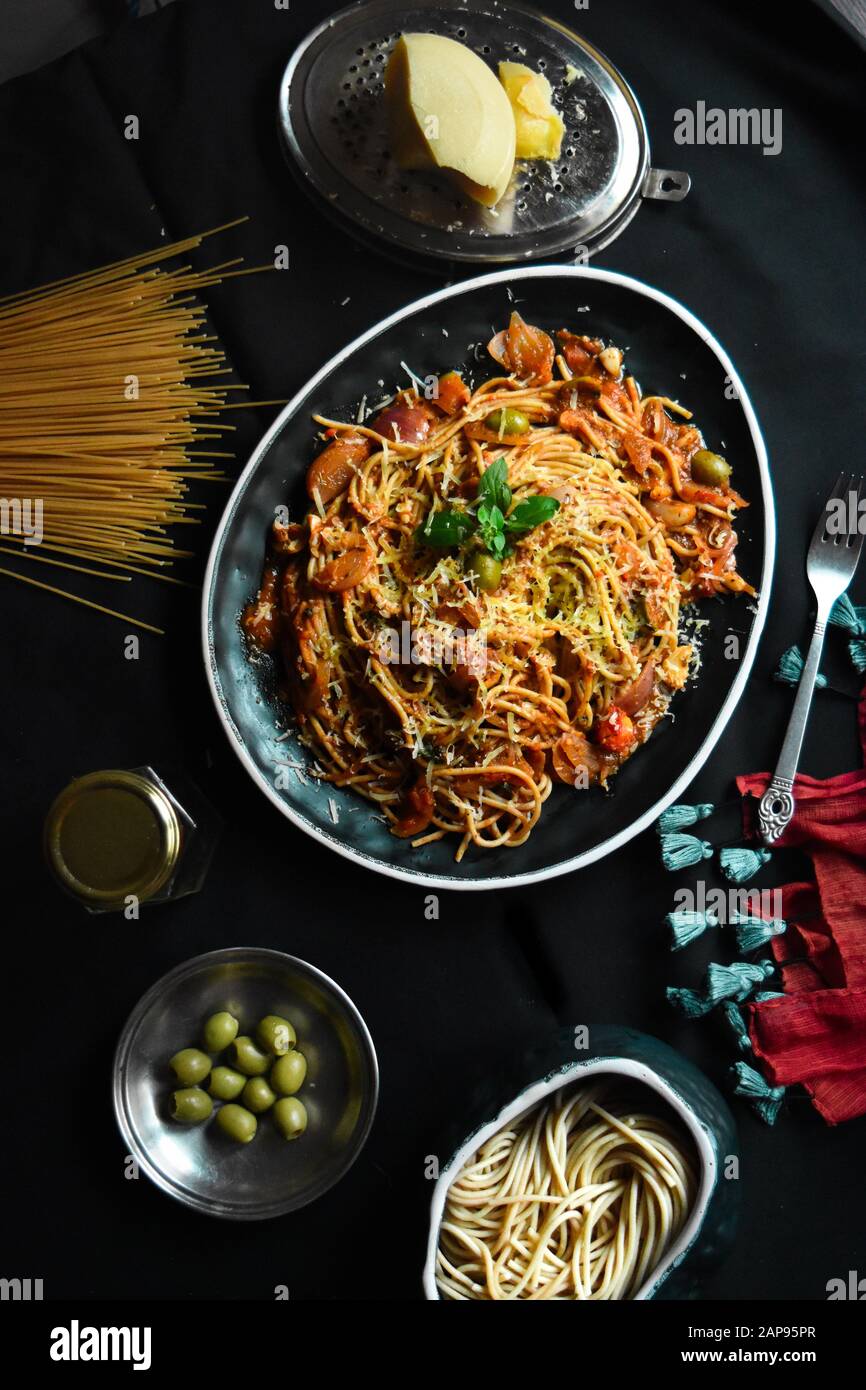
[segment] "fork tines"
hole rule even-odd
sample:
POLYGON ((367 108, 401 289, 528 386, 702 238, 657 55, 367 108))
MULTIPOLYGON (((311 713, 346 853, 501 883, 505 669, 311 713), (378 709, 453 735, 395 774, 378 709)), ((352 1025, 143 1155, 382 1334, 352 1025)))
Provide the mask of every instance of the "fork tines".
POLYGON ((853 551, 856 545, 856 553, 851 556, 852 569, 856 565, 863 539, 863 530, 866 526, 866 514, 861 521, 860 504, 865 494, 863 477, 843 472, 837 479, 824 505, 813 536, 812 548, 830 544, 853 551))

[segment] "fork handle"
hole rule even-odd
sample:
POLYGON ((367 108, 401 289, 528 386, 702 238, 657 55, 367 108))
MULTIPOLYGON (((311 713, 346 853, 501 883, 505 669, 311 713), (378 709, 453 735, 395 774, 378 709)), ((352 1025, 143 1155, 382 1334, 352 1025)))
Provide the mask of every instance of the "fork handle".
POLYGON ((779 839, 793 817, 795 806, 793 787, 819 668, 827 622, 819 614, 804 664, 785 738, 774 775, 759 803, 758 820, 762 839, 767 846, 779 839))

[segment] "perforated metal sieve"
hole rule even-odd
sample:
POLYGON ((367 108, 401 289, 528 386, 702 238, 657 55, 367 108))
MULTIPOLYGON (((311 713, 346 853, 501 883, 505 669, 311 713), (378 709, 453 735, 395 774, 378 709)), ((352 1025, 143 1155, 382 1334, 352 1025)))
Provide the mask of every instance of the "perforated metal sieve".
POLYGON ((504 262, 546 258, 569 251, 590 254, 611 242, 634 216, 644 196, 678 202, 691 187, 687 173, 650 168, 648 131, 637 99, 622 76, 601 53, 569 29, 520 4, 475 0, 472 6, 415 0, 407 8, 390 0, 367 0, 340 12, 314 30, 294 53, 284 72, 279 93, 279 119, 288 154, 307 191, 364 240, 384 240, 408 253, 469 262, 504 262), (403 32, 435 32, 463 42, 494 67, 503 59, 523 62, 546 75, 567 126, 559 162, 518 163, 510 188, 494 211, 469 201, 443 175, 400 171, 391 157, 383 99, 384 71, 393 45, 403 32))

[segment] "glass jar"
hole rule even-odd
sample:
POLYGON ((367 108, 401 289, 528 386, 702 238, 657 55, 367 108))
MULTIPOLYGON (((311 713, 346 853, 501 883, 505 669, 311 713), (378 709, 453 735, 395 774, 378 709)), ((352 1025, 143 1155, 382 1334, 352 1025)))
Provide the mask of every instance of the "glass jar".
POLYGON ((173 791, 150 766, 129 770, 104 770, 76 778, 57 796, 47 816, 43 843, 49 866, 59 884, 90 912, 137 911, 138 905, 172 901, 193 893, 202 887, 221 827, 220 817, 196 786, 179 774, 172 774, 173 791))

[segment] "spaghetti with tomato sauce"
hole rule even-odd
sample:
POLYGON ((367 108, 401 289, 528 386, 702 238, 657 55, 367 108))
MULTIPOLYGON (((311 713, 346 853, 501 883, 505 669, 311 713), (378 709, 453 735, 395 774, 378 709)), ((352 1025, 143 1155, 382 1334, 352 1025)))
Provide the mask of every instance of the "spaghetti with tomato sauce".
POLYGON ((642 394, 616 347, 562 330, 554 339, 516 314, 487 348, 501 371, 473 389, 453 370, 439 378, 428 400, 419 381, 356 423, 315 417, 326 443, 308 469, 307 490, 312 505, 302 523, 274 523, 260 590, 244 611, 241 624, 252 648, 278 656, 287 699, 320 776, 334 785, 353 788, 376 806, 394 834, 418 846, 454 833, 459 860, 468 848, 516 847, 529 837, 555 781, 580 789, 606 782, 648 736, 688 677, 693 647, 680 639, 682 607, 725 592, 754 594, 735 568, 735 513, 747 503, 731 486, 728 462, 708 450, 688 411, 669 397, 642 394), (413 635, 412 657, 391 637, 406 624, 413 635))

